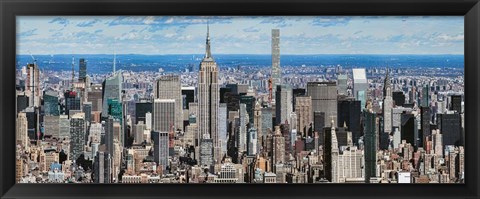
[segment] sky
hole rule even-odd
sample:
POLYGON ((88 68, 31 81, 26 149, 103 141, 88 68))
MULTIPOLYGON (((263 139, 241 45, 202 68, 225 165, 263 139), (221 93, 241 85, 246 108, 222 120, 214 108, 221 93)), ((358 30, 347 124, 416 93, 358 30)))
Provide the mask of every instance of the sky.
POLYGON ((464 16, 360 16, 356 17, 344 16, 232 16, 95 16, 17 16, 16 23, 17 54, 24 55, 85 54, 138 54, 160 55, 169 54, 203 54, 205 50, 205 43, 207 23, 210 27, 211 48, 212 54, 271 54, 271 29, 280 29, 280 54, 464 54, 464 16))

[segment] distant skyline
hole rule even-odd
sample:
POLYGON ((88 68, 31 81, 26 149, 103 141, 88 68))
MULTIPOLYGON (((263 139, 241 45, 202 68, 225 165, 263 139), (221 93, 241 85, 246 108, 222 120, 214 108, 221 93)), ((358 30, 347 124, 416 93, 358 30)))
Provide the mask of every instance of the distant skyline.
POLYGON ((409 17, 397 16, 369 16, 355 17, 341 16, 289 17, 271 16, 267 17, 259 16, 240 17, 220 16, 212 17, 190 16, 136 16, 130 17, 98 16, 18 16, 17 21, 17 54, 25 55, 32 54, 41 55, 60 54, 113 54, 115 48, 117 54, 144 54, 148 55, 165 54, 202 54, 205 50, 206 23, 210 23, 210 33, 213 57, 217 54, 271 54, 271 29, 280 28, 280 53, 284 55, 303 54, 464 54, 464 16, 413 16, 409 17))

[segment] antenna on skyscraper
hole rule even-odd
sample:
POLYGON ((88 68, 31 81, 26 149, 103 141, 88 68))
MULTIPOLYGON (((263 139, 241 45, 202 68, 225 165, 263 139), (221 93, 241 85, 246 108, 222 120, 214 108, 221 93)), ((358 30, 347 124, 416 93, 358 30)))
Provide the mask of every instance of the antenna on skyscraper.
POLYGON ((205 57, 207 58, 211 57, 210 44, 209 29, 209 22, 207 19, 207 31, 206 46, 206 50, 205 54, 206 52, 205 57))

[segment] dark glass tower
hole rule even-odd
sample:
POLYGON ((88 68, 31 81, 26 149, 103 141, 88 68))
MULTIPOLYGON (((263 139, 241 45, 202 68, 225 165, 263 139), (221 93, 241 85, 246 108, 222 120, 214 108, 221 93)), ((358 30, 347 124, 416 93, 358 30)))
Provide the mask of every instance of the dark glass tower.
POLYGON ((444 146, 447 145, 463 146, 463 140, 461 134, 461 118, 460 114, 456 113, 452 114, 438 114, 437 117, 437 124, 441 134, 442 134, 443 144, 444 146))
POLYGON ((461 113, 461 106, 462 96, 460 95, 452 95, 451 98, 451 103, 450 110, 456 111, 456 113, 461 113))
POLYGON ((81 58, 79 61, 79 81, 85 81, 86 76, 87 72, 87 63, 84 58, 81 58))
POLYGON ((148 112, 152 113, 153 109, 152 102, 137 102, 135 105, 135 118, 137 123, 140 121, 144 121, 142 122, 146 123, 146 113, 148 112))
POLYGON ((392 97, 395 105, 398 106, 404 106, 405 102, 405 96, 402 91, 395 91, 397 92, 392 92, 392 97))
POLYGON ((369 183, 371 178, 376 176, 376 160, 377 144, 376 119, 376 114, 368 111, 365 111, 364 116, 365 120, 364 121, 364 143, 365 165, 365 179, 366 183, 369 183))
POLYGON ((44 97, 44 111, 45 115, 59 116, 60 114, 58 99, 58 95, 56 92, 52 91, 48 90, 50 91, 46 91, 43 97, 44 97))
POLYGON ((70 110, 81 110, 80 101, 80 97, 79 97, 77 92, 68 90, 64 93, 65 101, 65 114, 68 115, 69 115, 70 110))
POLYGON ((361 103, 360 101, 353 99, 355 98, 349 98, 351 99, 346 99, 338 101, 338 107, 337 105, 338 110, 337 113, 338 123, 339 121, 338 126, 342 126, 346 125, 348 129, 348 130, 352 132, 352 138, 354 145, 358 144, 358 140, 360 137, 360 129, 361 103))
POLYGON ((250 126, 253 126, 254 122, 254 114, 255 98, 254 96, 250 96, 242 95, 244 96, 240 96, 240 103, 242 103, 246 105, 246 110, 249 116, 249 122, 250 126))

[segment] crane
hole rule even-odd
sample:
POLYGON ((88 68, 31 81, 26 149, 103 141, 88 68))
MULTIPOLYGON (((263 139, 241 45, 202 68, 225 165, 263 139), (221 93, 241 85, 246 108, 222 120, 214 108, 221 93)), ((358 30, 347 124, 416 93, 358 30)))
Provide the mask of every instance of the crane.
POLYGON ((72 58, 72 72, 71 87, 72 92, 74 88, 74 83, 73 85, 75 75, 74 70, 75 59, 73 55, 72 58))

